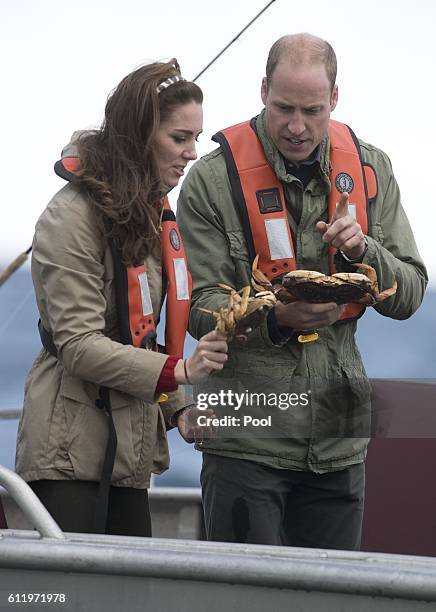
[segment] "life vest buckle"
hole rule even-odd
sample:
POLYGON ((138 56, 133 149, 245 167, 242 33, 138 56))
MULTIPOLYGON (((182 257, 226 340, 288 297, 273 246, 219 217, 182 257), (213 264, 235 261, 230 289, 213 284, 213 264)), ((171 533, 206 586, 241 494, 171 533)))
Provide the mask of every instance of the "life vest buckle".
POLYGON ((319 339, 319 334, 314 329, 313 331, 309 331, 299 334, 297 338, 298 342, 303 344, 310 343, 315 341, 319 339))

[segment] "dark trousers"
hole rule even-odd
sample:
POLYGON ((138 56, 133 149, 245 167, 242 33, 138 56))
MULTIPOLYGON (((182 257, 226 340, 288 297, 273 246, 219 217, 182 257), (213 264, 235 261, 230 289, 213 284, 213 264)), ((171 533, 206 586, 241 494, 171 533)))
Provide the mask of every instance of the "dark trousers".
POLYGON ((0 529, 7 529, 7 523, 6 518, 3 507, 2 502, 0 497, 0 529))
MULTIPOLYGON (((59 480, 40 480, 28 483, 63 531, 86 533, 93 533, 93 522, 97 498, 99 483, 95 482, 74 480, 63 481, 59 480)), ((113 535, 144 536, 151 537, 151 523, 147 490, 111 486, 109 495, 108 512, 105 533, 113 535)))
POLYGON ((259 544, 352 550, 358 550, 360 546, 364 499, 364 463, 358 464, 344 470, 323 474, 271 468, 251 461, 225 457, 204 452, 201 479, 206 531, 208 540, 259 544))

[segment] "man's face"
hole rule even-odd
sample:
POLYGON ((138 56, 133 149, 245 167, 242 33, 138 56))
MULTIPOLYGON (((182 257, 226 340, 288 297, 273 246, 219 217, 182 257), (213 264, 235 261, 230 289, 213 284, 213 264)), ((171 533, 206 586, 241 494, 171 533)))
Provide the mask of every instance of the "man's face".
POLYGON ((332 93, 324 64, 319 64, 293 67, 284 59, 277 64, 271 79, 268 90, 266 78, 263 79, 261 92, 262 100, 266 108, 266 127, 269 136, 284 158, 292 162, 300 162, 306 159, 323 140, 327 134, 330 114, 336 106, 338 93, 336 84, 332 93))

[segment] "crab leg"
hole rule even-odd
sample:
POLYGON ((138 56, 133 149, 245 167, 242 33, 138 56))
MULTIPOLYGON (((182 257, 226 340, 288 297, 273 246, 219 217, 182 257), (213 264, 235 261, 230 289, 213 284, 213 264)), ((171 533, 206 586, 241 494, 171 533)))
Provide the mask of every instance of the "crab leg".
POLYGON ((227 285, 222 283, 218 283, 218 287, 222 288, 231 293, 236 291, 235 290, 235 289, 227 285))
POLYGON ((242 289, 241 301, 240 306, 240 311, 242 315, 247 311, 248 301, 249 300, 250 288, 251 287, 247 286, 242 289))
POLYGON ((394 281, 394 286, 389 289, 383 290, 385 291, 380 292, 377 298, 377 302, 382 301, 389 297, 390 297, 396 293, 397 287, 397 283, 398 282, 394 281))
POLYGON ((213 316, 217 319, 220 317, 220 313, 215 311, 211 311, 211 310, 200 307, 196 307, 195 310, 203 312, 213 316))
POLYGON ((360 270, 363 270, 375 289, 375 294, 373 300, 373 304, 380 302, 395 294, 397 289, 397 283, 395 280, 392 287, 383 291, 379 293, 378 290, 377 276, 374 268, 366 264, 354 264, 352 265, 360 270))
POLYGON ((253 262, 252 269, 252 284, 254 288, 258 291, 262 291, 266 289, 271 290, 272 285, 268 279, 258 268, 259 253, 255 258, 253 262))
POLYGON ((358 269, 358 271, 366 275, 367 277, 373 285, 377 286, 377 279, 376 270, 372 267, 366 264, 360 263, 358 264, 352 264, 352 266, 358 269))

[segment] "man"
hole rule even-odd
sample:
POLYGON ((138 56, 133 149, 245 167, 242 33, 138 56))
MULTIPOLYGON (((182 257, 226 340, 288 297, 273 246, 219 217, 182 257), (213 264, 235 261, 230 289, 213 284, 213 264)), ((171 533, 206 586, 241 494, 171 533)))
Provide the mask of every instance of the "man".
MULTIPOLYGON (((316 270, 328 275, 336 271, 356 272, 355 263, 369 264, 376 270, 380 291, 390 289, 395 294, 374 306, 380 314, 401 320, 411 316, 421 303, 428 278, 401 203, 399 191, 388 158, 382 151, 357 139, 346 126, 329 120, 338 100, 335 53, 328 43, 307 33, 281 37, 271 48, 260 93, 265 107, 256 119, 220 132, 216 137, 221 146, 194 164, 183 185, 178 206, 178 219, 194 284, 189 331, 198 338, 214 326, 214 318, 198 309, 217 311, 226 301, 226 292, 217 282, 239 289, 250 284, 252 259, 260 252, 259 267, 272 281, 293 269, 316 270)), ((279 302, 243 345, 235 340, 229 348, 228 361, 215 384, 235 388, 287 390, 290 402, 286 410, 261 406, 275 427, 272 434, 241 430, 245 419, 231 423, 236 426, 226 438, 219 426, 216 438, 199 445, 203 453, 202 483, 207 536, 214 540, 358 550, 360 543, 364 494, 364 462, 368 441, 369 385, 354 338, 361 307, 298 301, 286 304, 279 302), (310 331, 317 330, 318 340, 306 343, 310 331)), ((254 409, 248 400, 237 412, 245 417, 254 409)))

